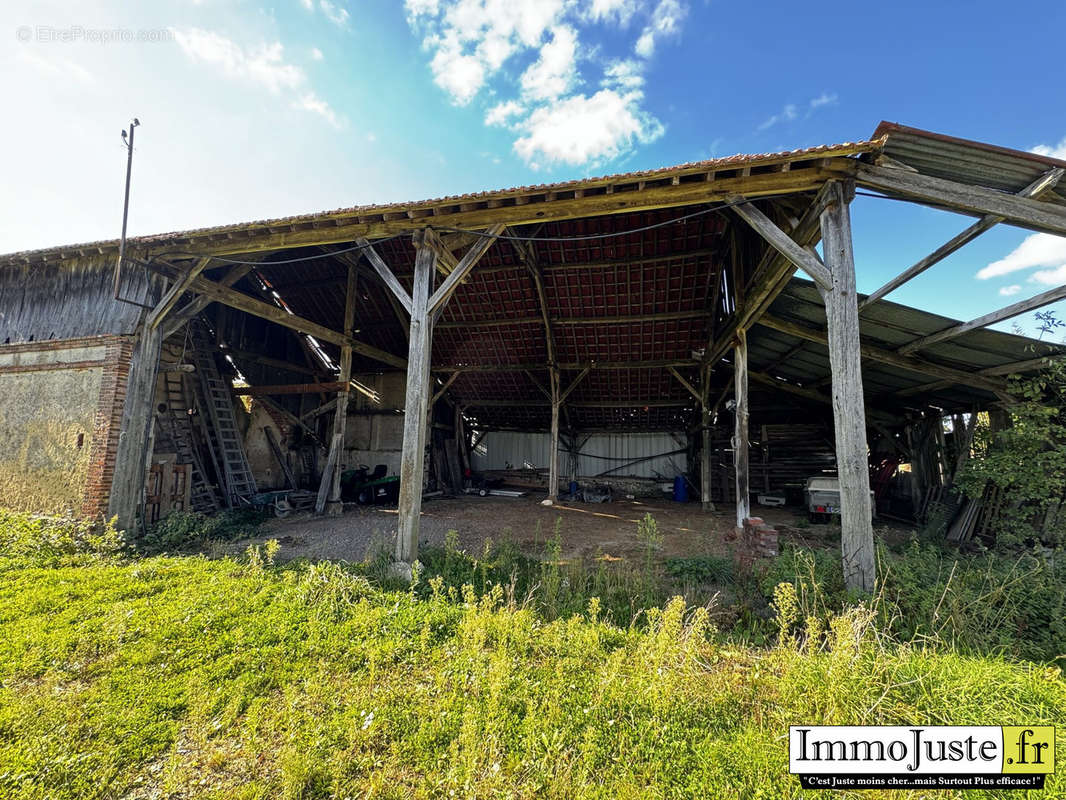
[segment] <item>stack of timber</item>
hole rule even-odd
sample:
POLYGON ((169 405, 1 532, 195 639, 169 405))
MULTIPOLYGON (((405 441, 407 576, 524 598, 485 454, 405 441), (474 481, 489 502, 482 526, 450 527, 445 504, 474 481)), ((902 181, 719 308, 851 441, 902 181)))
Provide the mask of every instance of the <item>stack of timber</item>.
POLYGON ((192 510, 204 513, 210 513, 220 508, 219 499, 205 469, 193 424, 193 417, 189 412, 194 406, 194 393, 189 385, 189 373, 177 368, 185 365, 186 345, 183 333, 168 339, 163 348, 164 366, 172 367, 161 371, 163 397, 156 410, 156 438, 155 451, 160 452, 174 452, 177 465, 186 465, 190 487, 190 505, 192 510))

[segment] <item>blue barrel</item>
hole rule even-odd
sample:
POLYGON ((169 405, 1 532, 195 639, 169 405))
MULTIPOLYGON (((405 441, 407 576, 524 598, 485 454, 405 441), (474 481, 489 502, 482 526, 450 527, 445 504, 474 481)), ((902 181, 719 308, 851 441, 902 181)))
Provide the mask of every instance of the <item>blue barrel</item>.
POLYGON ((578 483, 575 481, 569 481, 569 492, 571 496, 576 496, 578 489, 578 483))
POLYGON ((674 478, 673 493, 673 500, 677 502, 688 502, 688 490, 687 481, 684 475, 679 475, 674 478))

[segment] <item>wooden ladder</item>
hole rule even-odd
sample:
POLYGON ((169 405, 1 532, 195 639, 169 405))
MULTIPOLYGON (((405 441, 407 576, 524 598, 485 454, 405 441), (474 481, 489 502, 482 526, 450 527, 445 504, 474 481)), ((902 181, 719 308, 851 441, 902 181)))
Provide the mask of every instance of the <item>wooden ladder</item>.
POLYGON ((215 357, 217 350, 201 321, 195 320, 190 325, 193 358, 198 376, 202 405, 207 410, 206 427, 208 442, 221 469, 221 477, 225 489, 224 496, 228 507, 238 506, 248 501, 258 490, 243 448, 234 410, 230 383, 221 376, 215 357))

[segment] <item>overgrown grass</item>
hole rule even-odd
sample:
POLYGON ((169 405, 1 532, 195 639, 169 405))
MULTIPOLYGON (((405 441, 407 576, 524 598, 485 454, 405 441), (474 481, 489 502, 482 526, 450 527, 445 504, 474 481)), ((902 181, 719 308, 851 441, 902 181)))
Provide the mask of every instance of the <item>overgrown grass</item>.
MULTIPOLYGON (((551 621, 536 598, 552 580, 551 563, 530 595, 488 578, 486 563, 459 554, 452 541, 442 572, 406 590, 384 588, 367 577, 373 565, 273 564, 276 546, 253 548, 241 560, 161 555, 139 560, 65 553, 43 562, 23 553, 0 555, 0 797, 41 798, 167 797, 302 798, 347 797, 699 797, 774 798, 799 796, 798 783, 787 774, 787 727, 791 724, 1056 724, 1066 723, 1066 683, 1058 669, 997 656, 969 656, 930 640, 903 644, 878 629, 876 613, 861 605, 805 620, 805 596, 790 582, 777 590, 776 644, 759 648, 728 640, 716 631, 705 608, 691 608, 678 598, 641 615, 637 624, 611 625, 596 599, 572 614, 562 599, 551 621), (467 579, 471 569, 486 569, 482 593, 467 579)), ((1066 795, 1061 769, 1043 796, 1066 795)), ((555 596, 571 597, 560 572, 555 596)), ((881 792, 870 796, 915 798, 922 794, 881 792)), ((1066 744, 1060 735, 1058 757, 1066 759, 1066 744)))

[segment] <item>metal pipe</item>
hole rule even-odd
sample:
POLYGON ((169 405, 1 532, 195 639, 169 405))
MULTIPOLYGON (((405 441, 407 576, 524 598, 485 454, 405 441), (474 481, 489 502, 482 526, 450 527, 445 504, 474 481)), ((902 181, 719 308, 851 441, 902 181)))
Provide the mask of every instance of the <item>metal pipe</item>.
POLYGON ((125 181, 124 205, 118 258, 114 272, 113 295, 115 300, 125 300, 120 296, 122 273, 122 266, 125 253, 130 190, 135 128, 140 124, 138 119, 134 118, 130 124, 127 137, 126 131, 122 131, 124 140, 128 151, 126 176, 125 181))

